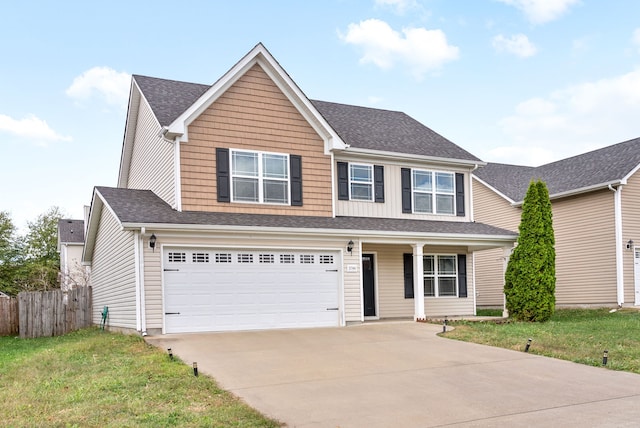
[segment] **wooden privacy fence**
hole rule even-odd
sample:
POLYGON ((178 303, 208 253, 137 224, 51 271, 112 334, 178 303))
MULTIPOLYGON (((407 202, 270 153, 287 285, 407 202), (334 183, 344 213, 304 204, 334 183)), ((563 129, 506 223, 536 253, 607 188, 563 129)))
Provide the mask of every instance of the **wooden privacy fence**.
POLYGON ((0 336, 13 336, 18 334, 19 329, 18 300, 15 298, 0 298, 0 336))
POLYGON ((80 287, 66 292, 59 290, 40 292, 22 292, 18 294, 19 332, 20 338, 29 338, 59 336, 91 325, 91 316, 92 300, 90 287, 80 287))

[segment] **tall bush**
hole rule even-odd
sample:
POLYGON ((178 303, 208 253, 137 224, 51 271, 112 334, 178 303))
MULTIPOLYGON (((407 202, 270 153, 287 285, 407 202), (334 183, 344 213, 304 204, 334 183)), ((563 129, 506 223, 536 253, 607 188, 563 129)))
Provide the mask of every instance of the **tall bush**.
POLYGON ((505 286, 506 306, 510 316, 517 320, 534 321, 546 321, 553 315, 555 308, 555 241, 552 220, 552 212, 548 190, 545 183, 539 180, 531 182, 524 200, 517 244, 512 253, 508 264, 505 276, 505 286))

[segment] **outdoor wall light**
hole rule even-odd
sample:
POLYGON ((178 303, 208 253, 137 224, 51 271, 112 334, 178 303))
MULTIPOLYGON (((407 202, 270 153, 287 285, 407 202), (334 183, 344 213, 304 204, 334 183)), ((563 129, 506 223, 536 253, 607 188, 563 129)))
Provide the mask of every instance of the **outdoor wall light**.
POLYGON ((354 245, 354 242, 351 240, 350 240, 347 245, 347 251, 350 253, 352 253, 354 245))
POLYGON ((633 248, 634 241, 630 239, 627 243, 626 246, 627 249, 630 250, 633 248))
POLYGON ((152 234, 149 239, 149 246, 153 251, 154 253, 155 249, 156 243, 157 238, 156 238, 155 234, 152 234))

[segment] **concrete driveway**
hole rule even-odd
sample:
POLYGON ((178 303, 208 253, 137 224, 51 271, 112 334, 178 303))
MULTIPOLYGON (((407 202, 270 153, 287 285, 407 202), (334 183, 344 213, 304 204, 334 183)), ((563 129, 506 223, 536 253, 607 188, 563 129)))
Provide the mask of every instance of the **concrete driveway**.
POLYGON ((411 322, 376 323, 340 328, 173 335, 147 337, 147 341, 163 349, 170 348, 186 363, 198 362, 199 371, 215 378, 223 388, 229 390, 263 413, 294 427, 431 427, 444 426, 467 427, 552 427, 640 427, 640 376, 512 351, 456 341, 435 336, 441 326, 411 322))

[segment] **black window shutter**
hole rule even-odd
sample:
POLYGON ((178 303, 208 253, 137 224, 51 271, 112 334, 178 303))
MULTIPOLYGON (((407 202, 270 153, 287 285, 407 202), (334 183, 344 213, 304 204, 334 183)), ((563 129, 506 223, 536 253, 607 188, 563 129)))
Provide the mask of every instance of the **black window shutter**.
POLYGON ((414 289, 413 260, 413 254, 403 253, 404 275, 404 295, 405 299, 414 298, 414 289))
POLYGON ((230 179, 229 156, 229 149, 216 148, 216 165, 217 187, 217 202, 230 202, 230 179))
POLYGON ((303 206, 302 181, 302 171, 301 156, 297 155, 290 155, 289 157, 290 163, 291 191, 291 206, 303 206))
POLYGON ((384 203, 384 166, 378 165, 374 165, 374 188, 375 202, 384 203))
POLYGON ((338 186, 338 200, 349 200, 349 190, 348 167, 348 162, 337 162, 338 186))
POLYGON ((467 271, 466 258, 466 254, 460 254, 457 256, 458 270, 458 276, 459 298, 465 298, 468 296, 467 291, 467 271))
POLYGON ((402 202, 402 213, 412 213, 411 188, 411 169, 407 168, 401 168, 401 180, 402 202))
POLYGON ((465 199, 464 178, 464 174, 460 173, 455 174, 456 210, 456 216, 465 216, 465 199))

